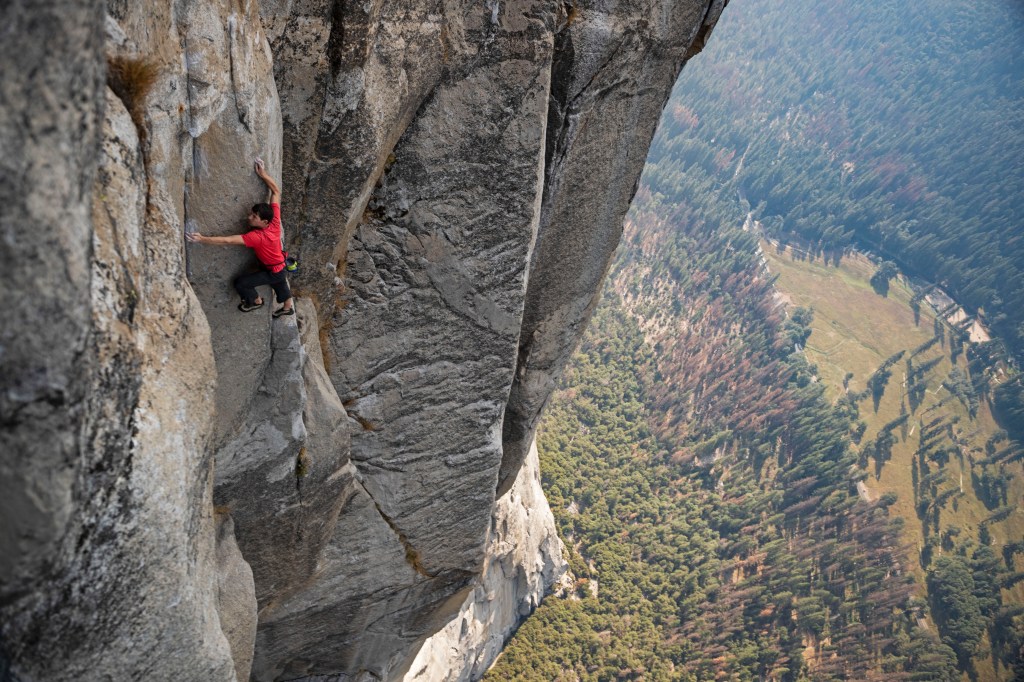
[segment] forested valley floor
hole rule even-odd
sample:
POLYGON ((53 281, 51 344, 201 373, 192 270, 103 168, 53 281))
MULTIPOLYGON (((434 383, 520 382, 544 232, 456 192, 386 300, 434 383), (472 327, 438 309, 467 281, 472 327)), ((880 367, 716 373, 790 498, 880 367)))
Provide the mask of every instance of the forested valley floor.
MULTIPOLYGON (((812 680, 958 680, 966 670, 985 679, 1014 679, 1024 637, 1017 607, 1001 589, 1016 582, 1013 551, 997 553, 979 527, 937 531, 939 515, 957 505, 940 462, 956 460, 951 413, 941 420, 941 399, 926 398, 894 423, 876 418, 871 391, 833 386, 810 362, 815 316, 809 308, 780 303, 780 278, 768 273, 756 234, 742 230, 743 215, 712 224, 695 218, 713 207, 663 206, 644 188, 627 228, 627 247, 587 337, 550 405, 539 438, 544 485, 571 557, 576 581, 574 594, 548 599, 517 633, 487 679, 812 680), (879 453, 913 449, 916 485, 894 494, 890 480, 873 474, 898 465, 879 453), (925 552, 909 542, 908 522, 925 538, 925 552), (922 432, 917 440, 905 436, 910 420, 922 432)), ((918 384, 952 352, 927 321, 926 342, 906 354, 911 367, 925 367, 918 384)), ((907 391, 881 388, 880 400, 908 403, 907 391)), ((952 391, 931 380, 932 391, 967 410, 952 391)), ((1003 455, 1012 442, 991 438, 987 448, 1003 455)), ((908 301, 897 302, 894 285, 890 302, 912 316, 908 301)), ((856 381, 878 384, 866 370, 856 381)), ((986 522, 1002 523, 997 510, 986 522)))
POLYGON ((539 434, 543 482, 577 577, 572 594, 549 598, 512 638, 487 680, 1024 680, 1024 541, 1017 507, 1023 493, 1024 385, 1017 369, 1024 347, 1024 235, 1020 230, 1024 190, 1024 93, 1019 6, 1005 0, 986 0, 983 8, 939 0, 913 4, 752 0, 728 7, 706 53, 685 71, 662 119, 602 303, 547 412, 539 434), (968 342, 975 318, 994 333, 992 341, 968 342))

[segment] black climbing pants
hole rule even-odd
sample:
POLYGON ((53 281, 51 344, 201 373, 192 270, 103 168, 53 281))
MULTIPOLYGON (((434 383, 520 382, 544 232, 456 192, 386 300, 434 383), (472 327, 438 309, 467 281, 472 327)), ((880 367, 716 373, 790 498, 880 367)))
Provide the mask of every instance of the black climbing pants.
POLYGON ((275 274, 265 270, 240 276, 234 280, 234 286, 244 302, 248 305, 253 305, 259 295, 255 287, 268 284, 273 288, 277 301, 282 303, 292 297, 287 280, 287 271, 283 269, 275 274))

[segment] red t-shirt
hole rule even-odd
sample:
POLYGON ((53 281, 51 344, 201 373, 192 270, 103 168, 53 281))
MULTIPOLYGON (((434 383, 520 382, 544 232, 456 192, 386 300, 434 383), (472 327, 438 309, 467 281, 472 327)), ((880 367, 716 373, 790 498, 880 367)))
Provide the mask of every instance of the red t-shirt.
POLYGON ((284 260, 285 260, 281 246, 281 228, 280 205, 272 202, 273 218, 266 228, 252 230, 242 235, 243 243, 254 250, 258 259, 270 272, 277 273, 285 267, 284 260))

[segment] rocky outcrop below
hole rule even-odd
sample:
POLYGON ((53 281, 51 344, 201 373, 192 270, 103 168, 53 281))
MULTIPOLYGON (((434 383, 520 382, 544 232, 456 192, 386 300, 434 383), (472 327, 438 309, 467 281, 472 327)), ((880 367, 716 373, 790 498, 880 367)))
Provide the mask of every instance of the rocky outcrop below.
POLYGON ((571 585, 572 579, 563 556, 563 546, 554 527, 554 520, 541 486, 538 456, 535 445, 530 451, 509 493, 496 501, 491 527, 484 568, 458 614, 440 631, 428 639, 416 655, 404 682, 461 682, 480 679, 502 650, 505 642, 524 618, 535 609, 553 586, 562 589, 571 585))
POLYGON ((152 679, 173 680, 399 679, 412 674, 417 653, 442 665, 426 669, 429 679, 476 677, 561 571, 554 534, 532 475, 523 470, 539 412, 590 314, 661 108, 683 62, 699 49, 722 9, 722 0, 327 2, 323 0, 59 0, 43 3, 14 0, 2 6, 0 101, 0 178, 10 195, 0 208, 0 249, 14 293, 0 337, 0 629, 0 678, 18 680, 152 679), (187 244, 185 233, 238 234, 250 205, 266 197, 251 167, 258 155, 282 182, 285 242, 302 263, 297 316, 272 320, 268 309, 240 314, 230 281, 253 264, 248 249, 187 244), (424 641, 454 623, 475 635, 457 673, 424 641))

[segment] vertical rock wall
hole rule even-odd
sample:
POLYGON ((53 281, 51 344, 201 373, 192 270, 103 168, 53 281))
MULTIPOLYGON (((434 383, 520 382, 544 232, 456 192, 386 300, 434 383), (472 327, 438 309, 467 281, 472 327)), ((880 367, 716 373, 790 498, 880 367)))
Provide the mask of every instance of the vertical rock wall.
POLYGON ((536 251, 531 266, 515 378, 503 423, 505 458, 500 468, 499 494, 508 489, 529 449, 539 415, 595 307, 611 257, 620 239, 624 215, 634 194, 657 121, 685 59, 699 52, 728 1, 649 0, 637 2, 578 4, 577 19, 559 33, 552 78, 547 135, 544 196, 536 251))
POLYGON ((521 469, 540 409, 590 313, 662 105, 684 60, 700 47, 722 8, 723 0, 485 0, 367 0, 175 0, 12 2, 0 9, 9 36, 0 46, 6 76, 0 84, 0 173, 13 194, 0 208, 5 262, 12 264, 18 325, 4 325, 0 344, 4 460, 0 466, 0 672, 16 679, 374 679, 476 677, 561 570, 550 519, 528 502, 526 483, 507 494, 521 469), (255 264, 246 248, 185 244, 184 233, 238 234, 251 204, 265 199, 265 189, 250 168, 257 155, 282 182, 285 238, 302 263, 297 317, 270 320, 270 306, 246 315, 236 311, 231 279, 255 264), (476 642, 447 673, 419 662, 449 660, 420 646, 431 635, 456 621, 476 642), (145 64, 154 78, 147 96, 103 87, 105 57, 145 64))
MULTIPOLYGON (((340 517, 349 534, 333 543, 379 566, 401 546, 410 571, 384 571, 342 584, 311 582, 274 611, 264 613, 266 642, 304 642, 289 674, 327 669, 392 678, 410 662, 385 650, 407 652, 447 618, 481 572, 493 501, 507 490, 521 465, 541 408, 591 311, 662 106, 683 63, 707 36, 725 2, 457 2, 332 4, 262 0, 282 100, 286 184, 300 194, 284 212, 297 227, 289 244, 302 255, 301 293, 316 303, 328 372, 352 421, 351 457, 360 488, 340 517), (300 609, 326 599, 344 606, 328 607, 316 631, 326 646, 310 645, 300 609), (374 629, 338 617, 343 610, 373 615, 374 629), (352 643, 340 656, 324 658, 333 638, 352 643), (394 534, 390 542, 373 546, 381 522, 394 534), (401 611, 378 612, 382 597, 406 605, 401 611), (410 626, 409 612, 433 615, 410 626), (353 549, 353 535, 368 545, 353 549)), ((272 656, 288 660, 287 645, 272 656)), ((281 673, 271 666, 266 680, 281 673)))
POLYGON ((152 165, 145 162, 146 143, 125 105, 104 86, 104 7, 96 2, 4 3, 3 8, 1 135, 3 139, 3 257, 14 266, 11 323, 3 326, 2 528, 0 582, 0 632, 4 674, 16 680, 153 679, 234 680, 234 665, 217 615, 217 582, 211 494, 212 464, 205 437, 212 425, 213 370, 207 322, 184 277, 178 207, 152 186, 152 165))
POLYGON ((26 2, 5 3, 1 17, 10 34, 0 45, 0 57, 5 65, 19 63, 24 55, 38 64, 39 74, 32 78, 27 69, 7 71, 0 81, 0 176, 7 196, 0 206, 1 250, 17 289, 9 312, 22 323, 0 326, 3 429, 0 434, 4 448, 0 501, 3 523, 0 533, 0 593, 5 604, 33 590, 37 578, 60 551, 65 529, 72 515, 76 473, 73 465, 84 445, 71 435, 83 429, 85 403, 95 369, 95 361, 83 362, 91 325, 90 279, 91 217, 91 189, 98 164, 96 153, 101 138, 104 95, 102 56, 102 4, 55 6, 39 14, 26 2), (59 38, 60 46, 53 50, 45 46, 45 33, 59 38), (32 446, 43 438, 39 454, 32 446), (54 337, 62 341, 52 348, 54 337))

